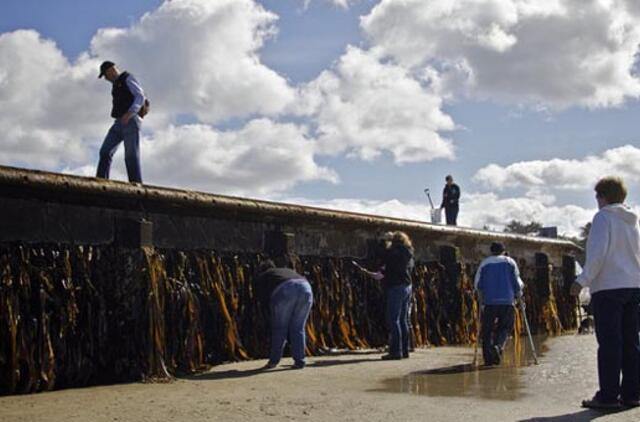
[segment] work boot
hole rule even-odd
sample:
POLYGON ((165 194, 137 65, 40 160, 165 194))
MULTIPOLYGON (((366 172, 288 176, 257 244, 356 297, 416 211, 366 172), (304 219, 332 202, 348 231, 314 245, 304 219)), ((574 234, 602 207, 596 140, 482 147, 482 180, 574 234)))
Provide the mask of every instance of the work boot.
POLYGON ((382 358, 380 359, 385 360, 401 360, 402 358, 402 356, 393 355, 389 354, 386 354, 380 357, 382 358))

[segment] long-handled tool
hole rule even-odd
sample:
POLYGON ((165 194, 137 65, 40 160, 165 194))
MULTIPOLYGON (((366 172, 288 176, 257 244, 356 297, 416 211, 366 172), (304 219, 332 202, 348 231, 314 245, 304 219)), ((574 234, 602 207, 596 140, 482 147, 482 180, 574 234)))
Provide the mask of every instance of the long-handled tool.
POLYGON ((474 356, 472 366, 476 368, 479 367, 478 354, 479 345, 480 341, 481 325, 481 307, 478 301, 476 302, 478 311, 477 314, 478 314, 476 326, 476 339, 474 347, 474 356))
POLYGON ((441 208, 435 208, 435 207, 430 196, 430 189, 425 187, 424 192, 427 197, 431 207, 431 212, 430 214, 431 218, 431 222, 435 224, 439 224, 441 221, 441 208))
POLYGON ((529 323, 526 314, 526 310, 524 301, 522 298, 519 300, 522 317, 524 321, 525 326, 529 340, 534 361, 534 362, 537 366, 538 362, 537 355, 533 340, 530 329, 529 323))

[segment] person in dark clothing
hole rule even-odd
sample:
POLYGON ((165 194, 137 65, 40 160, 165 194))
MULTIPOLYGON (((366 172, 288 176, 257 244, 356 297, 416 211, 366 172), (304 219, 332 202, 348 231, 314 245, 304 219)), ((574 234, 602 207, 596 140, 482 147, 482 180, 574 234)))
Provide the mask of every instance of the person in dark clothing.
POLYGON ((386 320, 389 332, 389 353, 381 357, 385 360, 395 360, 409 357, 410 338, 409 327, 409 315, 412 293, 412 282, 411 275, 414 265, 414 251, 410 238, 403 232, 398 231, 393 234, 391 245, 384 257, 384 266, 382 272, 384 276, 383 280, 386 298, 386 320))
POLYGON ((451 175, 446 175, 446 184, 443 190, 443 197, 441 207, 445 209, 446 225, 457 225, 457 219, 459 208, 460 189, 458 185, 454 183, 451 175))
POLYGON ((267 369, 276 367, 281 360, 285 344, 288 338, 291 348, 292 356, 294 360, 293 369, 302 369, 305 365, 305 348, 306 342, 305 327, 313 302, 313 295, 311 287, 307 279, 287 266, 292 260, 288 257, 280 257, 277 267, 273 261, 268 260, 261 266, 261 270, 255 282, 255 289, 258 300, 263 305, 268 303, 270 316, 271 342, 269 360, 265 367, 267 369))
POLYGON ((518 266, 513 259, 505 255, 504 245, 495 241, 490 248, 492 255, 482 261, 475 275, 475 286, 482 305, 481 326, 481 333, 483 352, 484 365, 496 365, 500 363, 504 346, 514 327, 514 303, 522 294, 523 281, 520 279, 518 266))
POLYGON ((99 161, 95 177, 108 179, 113 156, 120 143, 124 141, 125 155, 125 161, 128 177, 130 182, 142 183, 139 147, 139 133, 141 125, 141 118, 139 113, 145 104, 145 96, 142 88, 133 75, 125 71, 121 74, 113 62, 106 61, 101 64, 99 78, 103 77, 112 84, 112 106, 111 117, 115 119, 105 138, 99 154, 99 161))

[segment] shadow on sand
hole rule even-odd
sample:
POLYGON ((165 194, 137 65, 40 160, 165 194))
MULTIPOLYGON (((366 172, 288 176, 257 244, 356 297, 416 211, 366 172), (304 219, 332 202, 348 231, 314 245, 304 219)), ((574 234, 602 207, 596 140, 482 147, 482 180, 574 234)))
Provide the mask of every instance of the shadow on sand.
POLYGON ((545 417, 536 417, 520 420, 517 422, 586 422, 596 420, 602 417, 605 417, 612 414, 624 413, 625 410, 602 412, 594 410, 587 409, 573 413, 555 416, 545 417))
MULTIPOLYGON (((292 364, 282 364, 276 368, 270 369, 265 369, 261 367, 245 370, 239 370, 235 369, 224 371, 214 371, 193 375, 180 377, 180 378, 195 381, 204 381, 230 379, 244 378, 264 374, 271 374, 285 371, 294 370, 292 364)), ((306 365, 310 368, 319 367, 326 367, 342 365, 357 364, 367 362, 382 362, 381 358, 365 358, 361 359, 344 360, 336 359, 322 359, 311 362, 306 365)))

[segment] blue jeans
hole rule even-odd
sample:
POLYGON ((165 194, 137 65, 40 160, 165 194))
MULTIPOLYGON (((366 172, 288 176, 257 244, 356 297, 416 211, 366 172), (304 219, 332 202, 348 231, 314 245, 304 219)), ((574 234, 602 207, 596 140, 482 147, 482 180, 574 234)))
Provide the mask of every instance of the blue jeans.
POLYGON ((120 119, 116 119, 107 134, 100 150, 96 177, 108 179, 113 156, 121 142, 124 141, 125 155, 125 161, 128 177, 130 182, 142 182, 139 147, 139 123, 137 117, 132 117, 126 126, 121 123, 120 119))
POLYGON ((638 305, 640 301, 640 289, 631 288, 598 291, 592 294, 592 301, 596 336, 598 343, 598 352, 597 356, 598 368, 599 390, 595 396, 600 400, 606 402, 615 402, 619 396, 624 400, 634 400, 639 398, 640 380, 638 376, 640 363, 640 341, 638 335, 639 318, 638 313, 638 305), (619 381, 622 372, 622 382, 619 381))
POLYGON ((396 357, 404 356, 408 356, 409 350, 409 326, 408 322, 412 288, 411 285, 399 285, 395 286, 391 286, 386 289, 386 320, 389 333, 389 354, 396 357))
POLYGON ((508 337, 513 331, 515 318, 514 307, 511 305, 485 305, 482 315, 481 333, 483 352, 483 357, 485 364, 489 364, 493 362, 492 353, 492 348, 497 345, 501 350, 503 349, 508 337))
POLYGON ((282 357, 284 346, 288 336, 294 361, 299 364, 304 364, 306 339, 305 332, 305 327, 313 302, 313 294, 310 284, 305 280, 289 280, 277 286, 270 298, 271 316, 271 343, 270 362, 277 364, 282 357))

